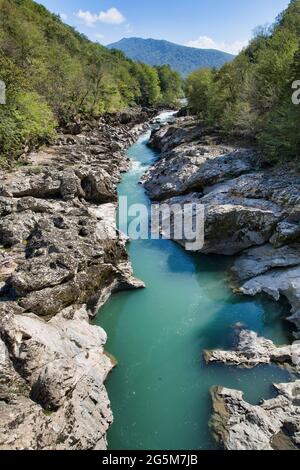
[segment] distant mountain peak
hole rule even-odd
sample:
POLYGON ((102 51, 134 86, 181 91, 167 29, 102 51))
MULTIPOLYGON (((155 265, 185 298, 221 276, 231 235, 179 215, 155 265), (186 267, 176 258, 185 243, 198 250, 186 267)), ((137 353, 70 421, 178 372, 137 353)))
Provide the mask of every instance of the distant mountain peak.
POLYGON ((123 38, 118 42, 108 45, 107 48, 120 50, 128 57, 134 60, 147 63, 153 66, 160 65, 169 64, 173 69, 178 71, 182 76, 186 76, 196 69, 207 67, 214 68, 220 68, 227 62, 233 60, 234 56, 225 52, 212 49, 199 49, 173 43, 163 39, 147 39, 134 37, 123 38))

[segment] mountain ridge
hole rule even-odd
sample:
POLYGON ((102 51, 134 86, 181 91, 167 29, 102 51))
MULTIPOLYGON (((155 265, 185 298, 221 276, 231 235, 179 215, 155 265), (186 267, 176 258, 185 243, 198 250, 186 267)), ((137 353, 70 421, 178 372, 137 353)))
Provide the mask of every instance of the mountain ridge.
POLYGON ((165 40, 161 40, 149 38, 147 39, 135 37, 123 38, 119 41, 108 45, 108 49, 117 49, 122 51, 128 58, 155 66, 169 64, 175 70, 179 72, 182 76, 186 76, 195 70, 206 67, 213 68, 221 68, 225 63, 234 59, 234 55, 214 49, 202 49, 181 45, 165 40))

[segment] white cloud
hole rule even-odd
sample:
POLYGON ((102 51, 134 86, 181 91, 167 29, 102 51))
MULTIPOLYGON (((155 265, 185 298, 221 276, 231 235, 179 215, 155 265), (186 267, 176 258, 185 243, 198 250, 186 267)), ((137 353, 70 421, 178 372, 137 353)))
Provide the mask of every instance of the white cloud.
POLYGON ((99 17, 99 21, 104 23, 113 24, 121 24, 125 22, 125 18, 121 12, 116 8, 113 7, 104 12, 105 11, 100 12, 99 17))
POLYGON ((191 47, 207 49, 215 49, 219 50, 233 54, 238 54, 242 49, 248 45, 248 41, 236 41, 229 43, 224 41, 218 42, 209 37, 205 36, 200 36, 198 39, 189 41, 185 46, 191 47))
POLYGON ((94 14, 89 11, 84 11, 80 9, 76 14, 77 17, 83 20, 86 25, 90 27, 94 26, 95 24, 99 19, 98 15, 96 14, 94 14))
POLYGON ((64 13, 60 13, 60 15, 59 15, 62 20, 66 21, 68 19, 68 15, 64 13))
POLYGON ((126 20, 122 13, 116 8, 112 7, 106 11, 102 11, 98 14, 87 11, 80 10, 74 14, 84 22, 87 27, 92 27, 98 22, 110 24, 123 24, 126 20))

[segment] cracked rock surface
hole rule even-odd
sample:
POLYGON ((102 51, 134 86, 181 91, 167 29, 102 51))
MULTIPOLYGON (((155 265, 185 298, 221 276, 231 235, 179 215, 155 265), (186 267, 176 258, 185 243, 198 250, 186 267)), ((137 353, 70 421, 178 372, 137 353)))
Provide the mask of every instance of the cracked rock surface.
MULTIPOLYGON (((181 117, 171 124, 153 131, 150 144, 162 152, 161 156, 142 178, 142 183, 151 200, 167 202, 177 208, 187 203, 196 203, 204 212, 204 245, 197 250, 207 254, 232 255, 232 272, 235 290, 241 294, 251 296, 263 293, 278 301, 282 296, 286 298, 291 308, 288 318, 295 326, 294 339, 300 339, 300 174, 287 165, 270 168, 256 150, 224 144, 218 135, 207 135, 207 131, 192 117, 181 117)), ((217 440, 227 449, 300 449, 300 414, 299 401, 300 381, 285 384, 274 385, 278 392, 277 398, 266 401, 261 405, 253 406, 244 401, 242 392, 225 389, 221 385, 214 388, 212 394, 214 409, 212 427, 217 440)), ((239 331, 236 349, 232 351, 204 351, 206 363, 221 362, 241 367, 254 367, 260 364, 275 364, 286 367, 298 377, 300 360, 300 342, 277 347, 268 339, 259 337, 255 332, 239 331)), ((172 238, 187 249, 186 238, 178 239, 171 230, 172 238)))
POLYGON ((104 383, 113 366, 111 360, 105 353, 106 334, 100 327, 91 325, 90 321, 112 292, 123 289, 145 287, 142 282, 134 278, 125 247, 126 239, 116 230, 115 215, 117 204, 116 186, 122 174, 131 165, 125 156, 125 151, 148 126, 145 122, 151 117, 151 113, 139 110, 135 113, 107 116, 97 121, 77 124, 70 134, 61 134, 54 146, 28 154, 23 160, 23 166, 10 172, 0 172, 0 377, 0 449, 106 449, 106 433, 113 419, 104 383))
POLYGON ((274 385, 278 393, 276 398, 264 401, 261 405, 251 405, 244 400, 242 392, 221 387, 216 387, 212 389, 212 396, 214 413, 211 424, 216 437, 227 450, 299 450, 300 444, 300 419, 299 415, 300 411, 300 380, 291 383, 274 385))

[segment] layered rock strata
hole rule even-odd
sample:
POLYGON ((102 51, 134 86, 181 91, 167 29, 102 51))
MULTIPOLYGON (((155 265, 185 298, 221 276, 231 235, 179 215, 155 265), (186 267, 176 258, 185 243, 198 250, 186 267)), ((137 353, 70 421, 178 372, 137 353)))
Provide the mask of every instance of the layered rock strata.
MULTIPOLYGON (((161 158, 151 167, 142 179, 142 183, 151 199, 178 206, 193 202, 204 208, 205 230, 204 244, 200 252, 208 254, 234 255, 232 269, 236 291, 245 295, 267 294, 278 302, 283 295, 292 307, 289 319, 295 326, 295 339, 300 338, 300 175, 288 165, 271 168, 255 150, 222 143, 220 137, 208 135, 205 129, 192 117, 182 117, 170 125, 164 126, 153 132, 150 145, 162 152, 161 158)), ((214 410, 212 425, 215 435, 226 449, 253 449, 298 448, 300 432, 299 381, 293 383, 276 385, 278 397, 255 407, 246 403, 241 392, 217 387, 212 391, 214 410)), ((300 372, 300 347, 297 341, 288 346, 276 347, 270 340, 258 337, 255 332, 241 331, 239 335, 236 351, 205 351, 207 363, 216 361, 242 367, 254 367, 260 364, 275 364, 286 367, 296 375, 300 372)), ((185 246, 186 239, 174 240, 185 246)))
POLYGON ((106 432, 113 419, 104 382, 113 365, 111 360, 104 352, 106 334, 100 327, 91 325, 90 320, 112 292, 122 289, 144 287, 143 283, 134 278, 125 248, 126 239, 116 230, 115 213, 117 205, 116 186, 123 172, 131 166, 124 152, 148 126, 145 122, 152 115, 140 113, 126 115, 110 116, 91 123, 78 123, 69 127, 69 134, 62 134, 55 145, 24 156, 21 166, 12 171, 0 173, 0 367, 1 371, 0 424, 0 449, 106 449, 106 432))

